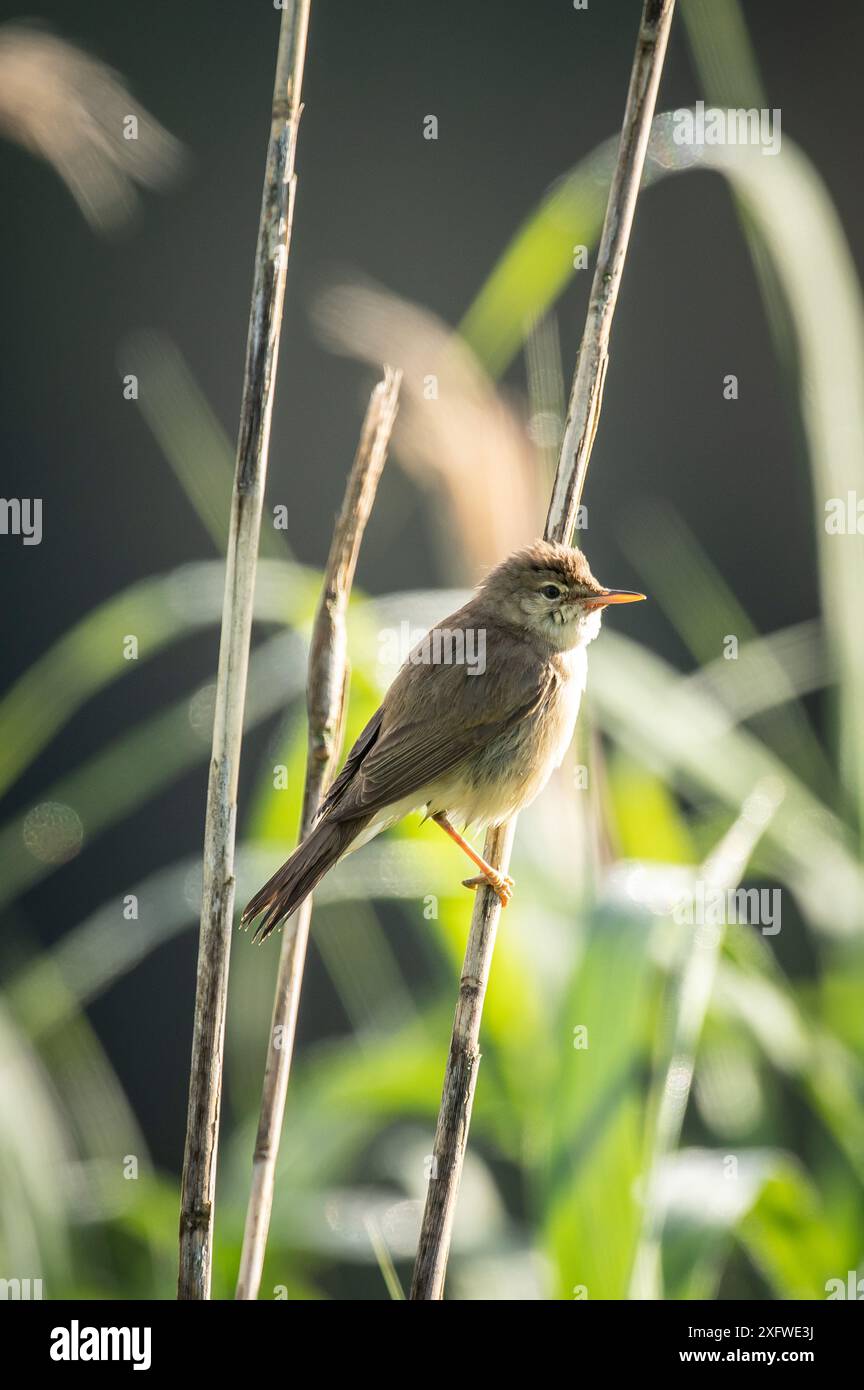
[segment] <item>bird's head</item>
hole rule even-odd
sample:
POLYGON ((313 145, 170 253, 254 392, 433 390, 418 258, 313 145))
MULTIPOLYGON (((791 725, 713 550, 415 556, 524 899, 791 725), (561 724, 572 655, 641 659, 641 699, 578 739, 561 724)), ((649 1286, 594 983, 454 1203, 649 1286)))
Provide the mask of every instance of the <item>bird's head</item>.
POLYGON ((582 550, 540 540, 510 556, 486 577, 481 593, 499 619, 537 634, 559 651, 589 643, 599 633, 602 610, 609 605, 643 600, 646 595, 634 591, 606 588, 595 579, 582 550))

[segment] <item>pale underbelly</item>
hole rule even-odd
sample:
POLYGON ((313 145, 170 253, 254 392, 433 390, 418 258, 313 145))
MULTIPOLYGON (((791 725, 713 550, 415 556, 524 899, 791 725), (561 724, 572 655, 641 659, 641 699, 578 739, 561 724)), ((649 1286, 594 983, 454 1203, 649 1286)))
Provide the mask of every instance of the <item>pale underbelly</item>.
POLYGON ((559 766, 572 739, 576 716, 575 709, 564 725, 559 719, 552 728, 527 721, 494 740, 432 789, 430 812, 445 810, 460 823, 480 828, 502 822, 533 801, 544 788, 555 768, 559 766))

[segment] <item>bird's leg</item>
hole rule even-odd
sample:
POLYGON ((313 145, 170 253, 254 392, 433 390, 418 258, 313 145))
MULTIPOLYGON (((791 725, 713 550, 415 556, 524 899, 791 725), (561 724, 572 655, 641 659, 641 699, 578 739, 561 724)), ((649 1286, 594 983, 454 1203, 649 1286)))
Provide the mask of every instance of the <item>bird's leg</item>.
POLYGON ((514 885, 512 878, 501 874, 480 855, 473 848, 459 833, 448 819, 446 813, 442 812, 431 817, 483 872, 480 876, 462 881, 465 886, 475 888, 486 882, 490 885, 500 900, 502 907, 506 907, 511 899, 514 885))

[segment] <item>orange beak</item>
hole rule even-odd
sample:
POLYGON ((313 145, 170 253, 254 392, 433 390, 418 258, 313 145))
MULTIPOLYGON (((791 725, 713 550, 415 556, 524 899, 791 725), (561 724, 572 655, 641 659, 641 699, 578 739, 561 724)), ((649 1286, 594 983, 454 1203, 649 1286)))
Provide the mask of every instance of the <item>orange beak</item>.
POLYGON ((620 604, 641 601, 646 599, 646 595, 640 592, 620 589, 607 589, 595 598, 583 600, 583 607, 589 611, 612 604, 620 604))

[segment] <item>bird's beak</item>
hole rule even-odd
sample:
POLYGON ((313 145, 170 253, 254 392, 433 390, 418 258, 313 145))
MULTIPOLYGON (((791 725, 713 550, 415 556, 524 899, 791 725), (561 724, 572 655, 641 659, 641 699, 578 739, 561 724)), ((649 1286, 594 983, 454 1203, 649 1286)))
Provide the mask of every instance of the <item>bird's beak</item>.
POLYGON ((612 604, 620 604, 640 601, 646 599, 646 595, 640 592, 620 589, 607 589, 594 598, 583 600, 583 607, 587 610, 592 610, 612 604))

